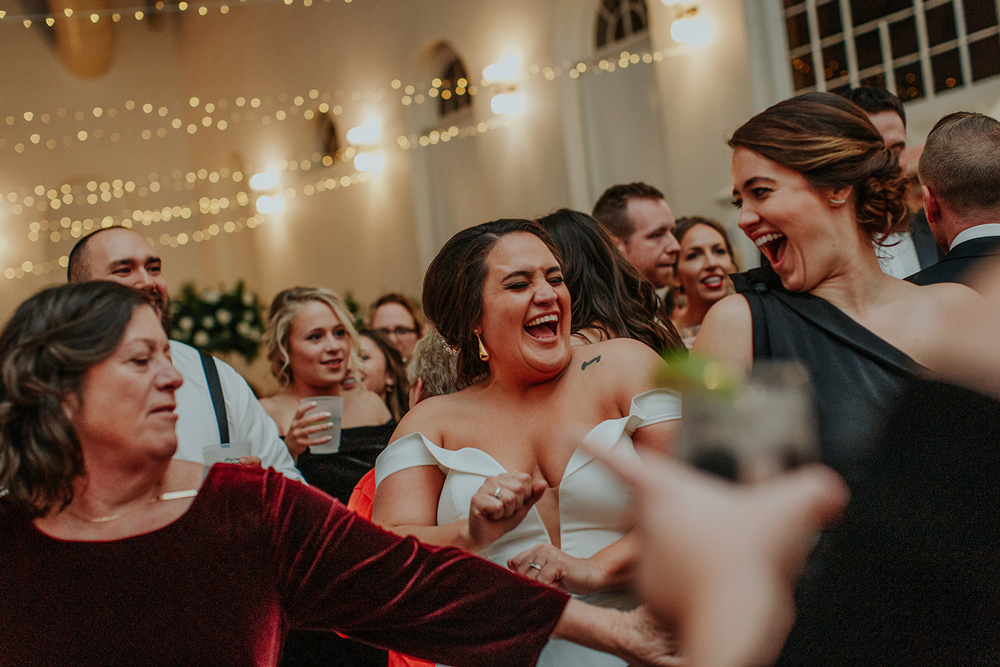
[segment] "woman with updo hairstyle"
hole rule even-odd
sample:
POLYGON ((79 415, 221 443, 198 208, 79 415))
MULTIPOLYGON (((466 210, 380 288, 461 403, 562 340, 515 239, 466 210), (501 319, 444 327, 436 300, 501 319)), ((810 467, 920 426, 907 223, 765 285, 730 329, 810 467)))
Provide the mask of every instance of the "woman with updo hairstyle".
POLYGON ((737 293, 714 305, 704 320, 693 350, 726 360, 745 373, 759 359, 799 360, 809 368, 818 410, 819 438, 823 459, 852 481, 865 472, 865 442, 903 383, 931 363, 930 349, 936 329, 958 310, 974 306, 978 296, 963 286, 944 284, 921 288, 882 273, 874 246, 905 224, 907 213, 898 161, 860 107, 835 94, 811 93, 780 102, 749 120, 731 138, 734 204, 739 208, 739 226, 768 259, 770 265, 733 276, 737 293))
POLYGON ((561 209, 537 221, 548 232, 561 258, 565 281, 570 293, 572 306, 572 335, 574 344, 583 344, 616 338, 630 338, 641 341, 658 352, 668 352, 683 349, 678 333, 665 314, 662 302, 652 284, 642 278, 630 262, 626 260, 596 220, 587 214, 567 209, 561 209))
MULTIPOLYGON (((571 301, 559 254, 545 230, 534 221, 500 220, 465 229, 447 242, 427 270, 422 298, 426 315, 457 356, 458 392, 421 401, 405 416, 376 464, 373 521, 391 531, 438 546, 457 546, 517 572, 606 607, 627 608, 634 603, 627 592, 635 560, 634 541, 629 537, 632 502, 629 492, 580 443, 638 460, 637 449, 668 450, 673 422, 681 416, 679 395, 657 387, 655 375, 664 362, 649 345, 625 337, 588 344, 571 346, 571 301)), ((621 659, 579 646, 555 641, 545 649, 538 665, 623 666, 621 659)))

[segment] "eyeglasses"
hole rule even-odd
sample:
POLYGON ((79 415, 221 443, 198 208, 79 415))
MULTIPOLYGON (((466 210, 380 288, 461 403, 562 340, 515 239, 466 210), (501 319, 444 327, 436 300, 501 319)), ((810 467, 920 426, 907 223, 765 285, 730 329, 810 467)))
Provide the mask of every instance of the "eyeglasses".
POLYGON ((409 328, 398 326, 393 329, 385 328, 378 328, 376 331, 386 336, 399 336, 399 337, 410 334, 417 334, 418 330, 417 328, 409 328))

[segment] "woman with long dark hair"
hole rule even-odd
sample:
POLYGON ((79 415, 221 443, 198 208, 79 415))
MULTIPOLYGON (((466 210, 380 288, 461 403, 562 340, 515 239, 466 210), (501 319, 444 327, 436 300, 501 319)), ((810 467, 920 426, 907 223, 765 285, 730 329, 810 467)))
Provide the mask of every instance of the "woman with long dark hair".
POLYGON ((733 292, 730 274, 735 273, 738 269, 728 234, 720 223, 709 218, 693 216, 678 219, 675 234, 681 249, 674 267, 674 288, 678 294, 671 318, 688 346, 693 342, 704 318, 711 306, 733 292))
POLYGON ((567 209, 561 209, 537 221, 548 232, 561 260, 564 278, 570 293, 572 308, 572 333, 575 343, 586 343, 617 338, 631 338, 643 342, 658 352, 681 349, 680 338, 652 284, 645 280, 623 256, 597 221, 587 214, 567 209))
MULTIPOLYGON (((673 421, 680 417, 680 396, 657 387, 654 374, 664 363, 650 347, 627 337, 571 346, 570 297, 552 241, 542 226, 529 220, 497 220, 461 231, 445 245, 426 272, 423 296, 425 313, 456 354, 460 391, 421 402, 406 415, 377 464, 373 520, 390 530, 431 544, 459 546, 530 577, 604 605, 625 608, 634 603, 627 591, 635 555, 630 529, 631 498, 625 488, 579 446, 581 440, 634 459, 641 448, 667 449, 673 421)), ((615 656, 560 642, 552 642, 542 657, 541 665, 621 665, 615 656)))

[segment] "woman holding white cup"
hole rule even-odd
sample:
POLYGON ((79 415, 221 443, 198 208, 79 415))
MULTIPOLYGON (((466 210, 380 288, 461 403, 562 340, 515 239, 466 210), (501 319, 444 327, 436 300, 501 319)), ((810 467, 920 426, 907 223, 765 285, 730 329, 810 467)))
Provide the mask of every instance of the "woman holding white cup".
MULTIPOLYGON (((275 421, 297 466, 308 483, 347 504, 355 484, 371 469, 393 433, 396 423, 382 399, 362 385, 351 391, 342 391, 342 382, 359 362, 360 341, 349 314, 339 298, 329 290, 317 287, 294 287, 280 292, 271 303, 264 341, 272 372, 284 388, 280 394, 261 400, 262 406, 275 421)), ((280 663, 283 667, 332 661, 361 666, 386 665, 386 651, 323 632, 297 630, 289 633, 280 663)))
POLYGON ((357 362, 353 355, 359 348, 358 336, 340 299, 328 289, 314 287, 295 287, 279 292, 270 306, 265 344, 272 371, 284 388, 280 394, 261 400, 261 404, 276 423, 297 465, 308 482, 346 503, 355 484, 370 469, 395 428, 395 423, 384 403, 377 395, 361 387, 354 391, 342 392, 341 382, 357 362), (342 428, 336 442, 338 417, 342 428), (342 405, 342 414, 336 414, 338 405, 342 405))

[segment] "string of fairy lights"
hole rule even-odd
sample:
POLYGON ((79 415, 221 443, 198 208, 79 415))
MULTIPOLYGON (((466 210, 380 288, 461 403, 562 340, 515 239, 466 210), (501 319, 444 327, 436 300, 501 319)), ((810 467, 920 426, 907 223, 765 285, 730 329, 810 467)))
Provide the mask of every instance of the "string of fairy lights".
MULTIPOLYGON (((50 210, 65 213, 59 218, 34 220, 29 223, 27 236, 30 241, 38 241, 47 235, 50 241, 57 242, 70 238, 78 238, 81 234, 72 230, 92 230, 98 219, 83 218, 73 219, 62 210, 72 206, 83 208, 132 196, 141 199, 166 190, 171 186, 176 191, 194 189, 200 180, 214 184, 229 180, 235 184, 242 183, 246 177, 241 171, 224 168, 212 172, 202 169, 185 173, 178 169, 162 178, 156 173, 130 181, 116 180, 62 185, 58 191, 38 184, 33 191, 38 199, 30 195, 19 196, 17 192, 6 193, 6 200, 13 204, 11 211, 18 215, 34 205, 41 213, 50 210)), ((254 194, 240 190, 232 197, 215 198, 203 197, 189 202, 150 209, 125 210, 118 216, 105 216, 99 220, 107 226, 129 219, 146 224, 180 218, 188 219, 196 207, 201 214, 216 214, 233 206, 247 206, 254 194)), ((411 150, 474 136, 512 125, 512 119, 493 119, 461 127, 456 125, 422 134, 401 135, 396 142, 400 149, 411 150)), ((279 161, 275 167, 277 171, 294 171, 307 172, 333 163, 313 152, 312 159, 279 161)), ((355 156, 356 149, 350 146, 337 161, 346 162, 355 156)))
MULTIPOLYGON (((95 229, 119 225, 129 228, 141 226, 148 227, 155 222, 168 222, 173 219, 191 219, 196 206, 202 215, 216 215, 234 208, 244 208, 250 204, 252 193, 240 191, 232 198, 217 198, 203 197, 182 205, 165 206, 158 209, 124 211, 119 215, 107 215, 101 218, 70 219, 67 215, 59 220, 32 221, 29 225, 28 239, 32 241, 46 240, 55 243, 69 238, 76 239, 95 229)), ((221 223, 212 223, 190 234, 183 232, 173 235, 166 233, 146 239, 153 245, 176 248, 191 242, 198 243, 211 240, 223 233, 231 234, 254 228, 267 222, 267 215, 238 216, 221 223)), ((453 126, 442 131, 435 130, 423 135, 400 136, 400 142, 414 140, 409 149, 447 142, 452 139, 467 138, 512 125, 512 119, 486 121, 463 127, 453 126)), ((370 172, 355 171, 338 177, 327 176, 296 187, 283 188, 279 195, 287 201, 299 196, 310 197, 318 194, 339 190, 370 181, 370 172)), ((68 254, 45 262, 24 261, 18 266, 5 268, 3 276, 8 279, 19 279, 31 275, 42 275, 65 269, 68 265, 68 254)), ((217 174, 216 183, 222 178, 220 171, 205 174, 190 172, 184 178, 184 182, 191 184, 189 177, 211 181, 212 174, 217 174)), ((232 172, 228 175, 235 182, 243 181, 242 172, 232 172)), ((115 191, 100 188, 103 183, 94 188, 104 193, 115 191)), ((0 244, 0 250, 7 246, 5 241, 0 244)), ((92 181, 87 184, 88 189, 97 182, 92 181)), ((127 183, 120 183, 122 192, 127 183)))
MULTIPOLYGON (((187 13, 208 16, 213 11, 226 16, 233 8, 268 5, 281 5, 290 6, 295 4, 295 0, 269 0, 199 1, 193 3, 197 8, 185 0, 175 3, 168 3, 158 0, 152 7, 142 6, 127 8, 74 10, 68 7, 59 13, 13 14, 0 9, 0 26, 15 26, 19 24, 30 29, 35 23, 53 27, 57 22, 80 21, 89 21, 96 24, 102 21, 111 21, 116 23, 126 20, 144 21, 160 14, 187 13)), ((300 0, 299 4, 305 7, 310 7, 314 4, 320 4, 319 0, 300 0)), ((329 4, 332 0, 322 0, 322 3, 329 4)), ((353 0, 342 0, 346 4, 350 4, 353 0)))
MULTIPOLYGON (((82 129, 58 138, 47 136, 39 125, 47 125, 57 119, 71 118, 81 123, 99 119, 116 122, 127 114, 146 114, 155 123, 134 131, 146 141, 155 136, 162 139, 173 133, 193 134, 208 129, 223 131, 238 123, 256 120, 265 126, 301 114, 304 119, 312 120, 319 114, 343 115, 346 104, 382 103, 390 96, 389 89, 344 91, 324 91, 314 88, 301 94, 244 95, 211 101, 192 96, 188 101, 188 109, 178 109, 175 103, 125 101, 119 106, 95 107, 91 109, 28 110, 4 117, 9 127, 23 127, 28 136, 15 143, 0 137, 0 149, 9 148, 20 154, 34 146, 43 146, 53 150, 61 144, 67 146, 80 142, 107 139, 113 143, 119 143, 124 135, 106 127, 82 129), (204 114, 195 123, 179 117, 185 112, 204 114), (316 101, 320 102, 316 110, 305 106, 316 101)), ((633 65, 660 62, 666 57, 688 52, 684 47, 670 50, 638 53, 622 51, 617 58, 582 60, 574 64, 565 62, 563 67, 532 64, 519 74, 518 83, 536 78, 552 81, 564 76, 576 79, 588 72, 613 72, 633 65)), ((439 77, 421 84, 405 84, 397 77, 387 86, 398 95, 396 102, 403 106, 418 105, 453 94, 439 77)), ((476 96, 480 88, 464 79, 458 79, 454 94, 476 96)), ((482 79, 481 86, 491 85, 489 80, 482 79)))
MULTIPOLYGON (((0 149, 11 148, 18 155, 35 146, 51 150, 77 142, 106 139, 116 145, 131 132, 145 140, 214 129, 222 132, 232 124, 257 121, 265 125, 294 118, 315 119, 321 114, 343 115, 352 103, 383 102, 393 95, 400 106, 420 105, 453 94, 477 95, 479 88, 463 78, 456 82, 454 90, 439 78, 423 84, 405 84, 398 78, 391 81, 387 89, 344 92, 313 89, 295 96, 285 93, 209 101, 192 96, 183 112, 204 114, 198 122, 185 122, 176 106, 130 100, 121 105, 82 110, 28 111, 5 117, 7 127, 24 127, 29 136, 15 143, 0 136, 0 149), (55 120, 70 118, 80 122, 104 119, 104 127, 89 127, 59 138, 44 134, 44 127, 55 120), (160 126, 119 128, 114 125, 141 111, 160 126)), ((170 191, 194 190, 200 182, 242 184, 252 169, 175 170, 168 176, 154 173, 126 178, 61 184, 58 188, 40 184, 0 194, 0 200, 11 204, 11 213, 20 216, 34 209, 51 215, 28 222, 26 236, 29 241, 56 243, 80 237, 96 228, 115 225, 148 227, 157 224, 189 219, 195 215, 231 215, 250 206, 257 193, 240 190, 231 196, 216 198, 204 197, 152 208, 125 208, 116 215, 87 215, 88 208, 118 200, 142 199, 170 191)), ((565 76, 575 80, 587 73, 603 74, 689 52, 684 46, 673 49, 634 53, 623 50, 617 58, 590 59, 558 66, 529 65, 503 84, 509 86, 534 79, 553 81, 565 76)), ((463 126, 453 125, 425 132, 397 136, 395 148, 404 151, 417 150, 512 126, 515 118, 503 115, 463 126)), ((191 242, 197 243, 259 226, 267 221, 267 214, 239 215, 220 223, 214 222, 189 234, 185 232, 149 237, 151 243, 175 248, 191 242)), ((326 176, 297 187, 285 188, 275 194, 285 200, 346 188, 370 180, 369 172, 361 169, 339 177, 326 176)), ((352 145, 333 156, 314 153, 294 159, 282 159, 272 170, 308 172, 352 160, 360 150, 352 145)), ((16 279, 31 275, 41 275, 66 268, 67 255, 45 262, 26 261, 3 270, 4 278, 16 279)), ((485 88, 498 82, 483 78, 479 84, 485 88)), ((0 239, 0 250, 6 249, 7 241, 0 239)), ((253 4, 255 0, 242 0, 241 4, 253 4)))

